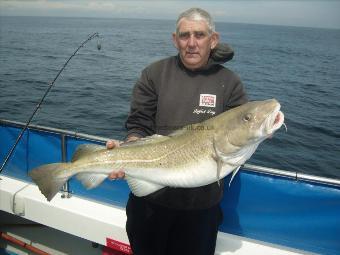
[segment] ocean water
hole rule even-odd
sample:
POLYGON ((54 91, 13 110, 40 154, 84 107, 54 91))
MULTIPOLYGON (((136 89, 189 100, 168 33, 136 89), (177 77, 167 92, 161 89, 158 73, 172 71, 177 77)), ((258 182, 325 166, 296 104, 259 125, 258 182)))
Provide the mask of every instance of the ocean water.
MULTIPOLYGON (((69 57, 90 34, 97 32, 101 35, 102 50, 97 51, 97 39, 88 42, 70 62, 57 81, 32 123, 112 138, 122 139, 125 135, 124 123, 128 114, 131 91, 143 68, 152 62, 177 53, 171 42, 171 33, 174 29, 174 21, 154 20, 29 17, 0 17, 0 118, 26 122, 51 82, 69 57)), ((241 77, 251 100, 259 100, 275 98, 280 101, 288 130, 281 129, 273 138, 262 143, 255 154, 248 163, 328 177, 340 178, 340 30, 224 23, 216 23, 222 41, 230 44, 235 49, 235 58, 225 65, 241 77)))

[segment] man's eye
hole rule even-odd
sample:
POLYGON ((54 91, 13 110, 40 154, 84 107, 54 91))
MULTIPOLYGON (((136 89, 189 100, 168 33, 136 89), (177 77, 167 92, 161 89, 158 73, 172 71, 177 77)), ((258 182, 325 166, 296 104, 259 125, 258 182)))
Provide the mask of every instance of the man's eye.
POLYGON ((197 39, 201 39, 205 37, 206 34, 203 32, 195 32, 195 36, 197 39))
POLYGON ((179 38, 182 39, 188 39, 190 37, 190 33, 188 32, 182 32, 184 33, 179 33, 179 38))
POLYGON ((192 33, 188 32, 180 32, 179 34, 179 38, 182 40, 188 40, 192 35, 197 39, 202 39, 206 37, 207 33, 206 33, 202 31, 196 31, 192 33))

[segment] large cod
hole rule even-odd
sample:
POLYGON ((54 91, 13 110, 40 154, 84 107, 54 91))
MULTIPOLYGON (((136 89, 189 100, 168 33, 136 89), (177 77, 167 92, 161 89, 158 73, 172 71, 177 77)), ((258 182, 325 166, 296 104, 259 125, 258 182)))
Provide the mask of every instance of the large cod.
POLYGON ((125 178, 132 192, 137 196, 146 196, 166 186, 175 187, 196 187, 210 184, 219 180, 232 172, 236 173, 242 164, 251 157, 260 143, 279 129, 284 122, 284 116, 280 109, 280 104, 274 99, 262 101, 253 101, 225 112, 203 122, 186 126, 168 136, 153 135, 134 142, 127 143, 115 149, 108 150, 105 146, 86 144, 80 145, 74 154, 71 163, 56 163, 44 165, 32 170, 29 174, 32 179, 38 186, 43 195, 50 201, 68 179, 75 175, 87 189, 94 188, 104 181, 111 172, 121 170, 125 171, 125 178))

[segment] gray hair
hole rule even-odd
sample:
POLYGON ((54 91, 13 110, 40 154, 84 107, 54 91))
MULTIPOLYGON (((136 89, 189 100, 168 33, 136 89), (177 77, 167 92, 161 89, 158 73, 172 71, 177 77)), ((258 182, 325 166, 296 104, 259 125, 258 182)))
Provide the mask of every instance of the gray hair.
POLYGON ((178 18, 176 22, 176 34, 180 33, 179 32, 179 23, 182 18, 186 18, 186 19, 194 21, 198 21, 202 20, 206 22, 208 27, 208 31, 211 35, 212 32, 215 32, 215 25, 213 20, 210 14, 206 11, 200 8, 191 8, 181 13, 178 18))

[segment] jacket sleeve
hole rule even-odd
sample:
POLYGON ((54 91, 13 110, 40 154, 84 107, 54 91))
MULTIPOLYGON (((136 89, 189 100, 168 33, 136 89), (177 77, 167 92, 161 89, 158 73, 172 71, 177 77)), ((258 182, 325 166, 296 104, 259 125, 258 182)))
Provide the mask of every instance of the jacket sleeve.
POLYGON ((125 126, 127 130, 127 136, 134 135, 134 136, 143 137, 151 135, 155 133, 155 119, 157 108, 157 95, 153 82, 149 77, 147 68, 142 71, 141 76, 135 85, 133 90, 131 102, 130 111, 125 126))
POLYGON ((238 76, 236 75, 235 75, 233 84, 234 84, 231 91, 228 91, 228 94, 224 96, 227 98, 226 103, 225 107, 224 105, 224 110, 226 111, 232 108, 239 106, 248 102, 249 101, 242 82, 238 76))

